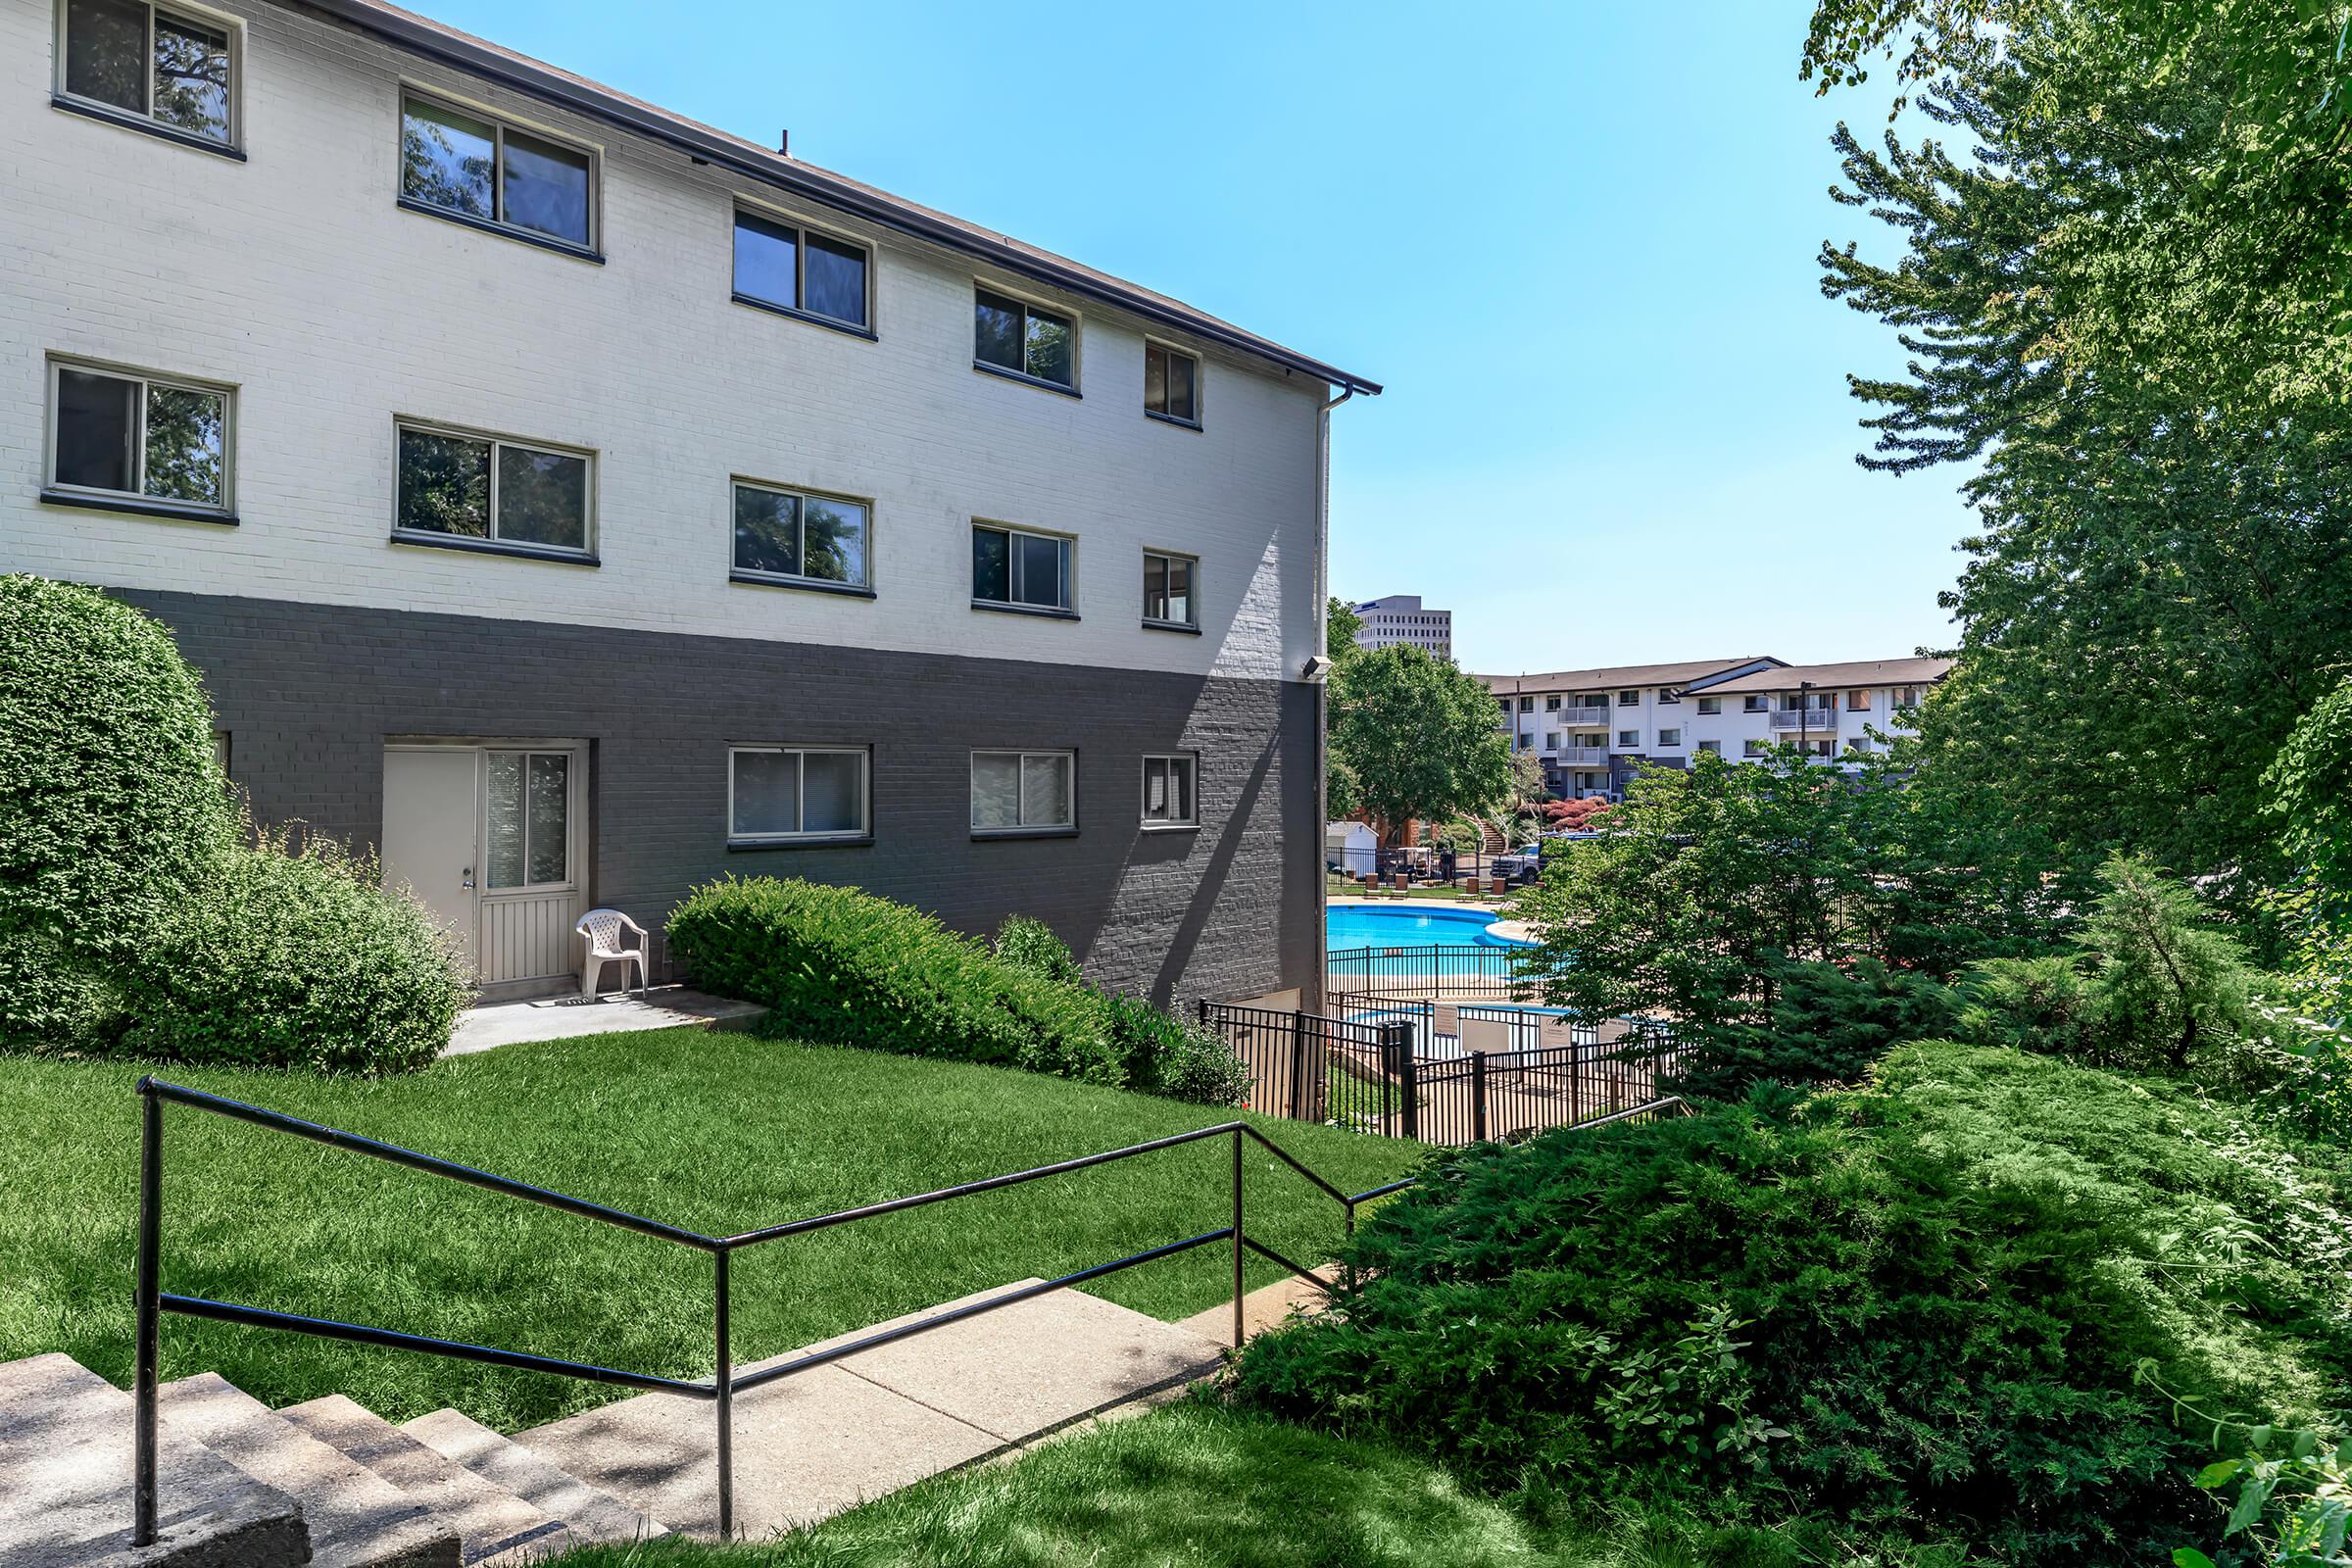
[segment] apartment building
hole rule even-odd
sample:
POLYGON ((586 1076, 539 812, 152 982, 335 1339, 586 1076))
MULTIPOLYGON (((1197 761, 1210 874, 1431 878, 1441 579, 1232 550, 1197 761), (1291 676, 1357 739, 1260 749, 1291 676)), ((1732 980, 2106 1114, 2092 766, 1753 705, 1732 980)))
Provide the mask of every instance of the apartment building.
POLYGON ((1832 759, 1885 750, 1885 738, 1900 734, 1929 691, 1948 675, 1953 660, 1911 658, 1805 665, 1778 665, 1710 685, 1693 696, 1690 733, 1696 746, 1740 760, 1755 760, 1779 745, 1799 745, 1811 756, 1832 759))
POLYGON ((1311 987, 1321 966, 1319 710, 1328 411, 1377 385, 1144 288, 692 122, 373 0, 150 4, 137 0, 0 0, 0 566, 98 585, 163 619, 208 684, 229 771, 259 814, 366 843, 464 937, 490 995, 551 990, 576 969, 573 922, 591 905, 616 906, 655 929, 687 888, 724 873, 799 875, 864 886, 978 933, 1017 910, 1049 918, 1103 981, 1168 998, 1311 987))
POLYGON ((1543 763, 1547 791, 1562 799, 1620 796, 1638 766, 1646 761, 1682 766, 1695 747, 1688 720, 1696 708, 1689 695, 1740 676, 1770 669, 1780 663, 1766 655, 1642 665, 1610 666, 1511 676, 1483 676, 1497 700, 1516 750, 1536 755, 1543 763))
POLYGON ((1548 789, 1556 798, 1619 797, 1642 765, 1687 766, 1693 756, 1713 752, 1735 760, 1758 760, 1780 745, 1800 745, 1811 755, 1833 759, 1884 748, 1877 738, 1897 733, 1924 697, 1952 667, 1951 660, 1912 659, 1805 665, 1762 657, 1483 677, 1495 697, 1515 750, 1539 756, 1548 789))
POLYGON ((1359 603, 1351 607, 1363 621, 1354 638, 1355 647, 1373 649, 1401 644, 1419 647, 1436 658, 1452 658, 1451 611, 1426 609, 1420 596, 1395 595, 1359 603))

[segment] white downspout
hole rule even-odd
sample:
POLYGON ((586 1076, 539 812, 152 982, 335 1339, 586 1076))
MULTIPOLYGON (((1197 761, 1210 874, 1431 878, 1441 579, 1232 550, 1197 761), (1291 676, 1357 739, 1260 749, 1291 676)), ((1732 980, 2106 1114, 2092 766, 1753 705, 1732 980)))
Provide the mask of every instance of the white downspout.
MULTIPOLYGON (((1302 992, 1302 1005, 1319 1012, 1325 1004, 1324 988, 1327 962, 1328 878, 1324 866, 1323 843, 1328 820, 1328 671, 1316 686, 1315 800, 1313 885, 1317 891, 1312 984, 1302 992)), ((1328 535, 1329 531, 1331 414, 1355 394, 1351 384, 1321 406, 1318 416, 1317 506, 1314 563, 1314 645, 1310 658, 1322 658, 1328 650, 1328 535)))

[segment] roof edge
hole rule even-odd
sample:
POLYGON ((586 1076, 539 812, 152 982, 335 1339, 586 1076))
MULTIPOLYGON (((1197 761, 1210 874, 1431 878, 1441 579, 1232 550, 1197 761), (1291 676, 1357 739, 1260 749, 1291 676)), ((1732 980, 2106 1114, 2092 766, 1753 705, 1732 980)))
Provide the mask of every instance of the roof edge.
POLYGON ((960 230, 778 155, 753 156, 742 145, 666 117, 659 119, 635 102, 519 58, 493 51, 468 38, 359 0, 296 0, 296 4, 410 51, 461 70, 495 79, 520 92, 685 151, 689 155, 896 231, 989 261, 1006 270, 1103 303, 1356 393, 1381 395, 1382 385, 1296 352, 1205 315, 1171 308, 1159 299, 1117 287, 1054 265, 1051 260, 960 230))

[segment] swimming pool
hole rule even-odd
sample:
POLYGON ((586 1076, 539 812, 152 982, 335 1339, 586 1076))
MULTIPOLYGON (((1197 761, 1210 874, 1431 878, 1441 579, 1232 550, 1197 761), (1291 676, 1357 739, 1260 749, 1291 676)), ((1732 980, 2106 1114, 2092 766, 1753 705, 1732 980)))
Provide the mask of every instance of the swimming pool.
POLYGON ((1365 948, 1482 947, 1520 948, 1530 944, 1494 934, 1491 928, 1496 916, 1484 910, 1415 907, 1403 906, 1334 905, 1327 909, 1327 949, 1333 952, 1365 948))

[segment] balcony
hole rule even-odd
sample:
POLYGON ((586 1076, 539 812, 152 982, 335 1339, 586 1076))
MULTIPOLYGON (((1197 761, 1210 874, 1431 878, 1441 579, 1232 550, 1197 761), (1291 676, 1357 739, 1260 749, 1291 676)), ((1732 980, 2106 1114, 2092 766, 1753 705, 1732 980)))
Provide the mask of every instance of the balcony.
POLYGON ((1838 727, 1838 711, 1833 709, 1779 708, 1772 710, 1770 717, 1771 727, 1777 730, 1790 730, 1807 729, 1832 732, 1838 727))
POLYGON ((1605 764, 1609 754, 1607 747, 1567 745, 1553 755, 1562 765, 1579 766, 1592 766, 1605 764))

